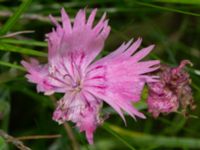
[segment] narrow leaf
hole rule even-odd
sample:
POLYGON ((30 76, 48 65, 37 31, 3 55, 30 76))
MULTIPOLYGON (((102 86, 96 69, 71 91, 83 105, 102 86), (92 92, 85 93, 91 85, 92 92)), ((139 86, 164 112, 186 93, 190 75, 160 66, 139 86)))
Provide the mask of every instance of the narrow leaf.
POLYGON ((0 35, 3 35, 7 33, 16 23, 24 11, 28 10, 27 9, 30 5, 32 1, 33 0, 24 0, 17 10, 13 14, 8 20, 5 24, 1 29, 0 31, 0 35))
POLYGON ((10 62, 0 61, 0 65, 13 68, 18 69, 22 71, 26 71, 25 70, 23 67, 16 64, 8 63, 10 62))
POLYGON ((0 50, 10 52, 14 52, 30 55, 39 56, 46 57, 47 56, 46 53, 37 51, 35 50, 30 49, 26 48, 19 47, 3 43, 0 43, 0 50))
POLYGON ((193 16, 200 17, 200 14, 199 13, 195 13, 186 11, 173 8, 169 7, 161 6, 148 3, 141 2, 137 1, 139 2, 135 2, 136 4, 148 7, 150 7, 162 10, 167 11, 175 12, 179 13, 193 16))
POLYGON ((129 149, 133 150, 137 150, 125 140, 119 135, 111 129, 110 128, 108 124, 106 123, 104 123, 103 128, 113 135, 120 141, 123 143, 125 144, 123 145, 126 145, 129 149))
POLYGON ((1 42, 11 44, 17 44, 21 45, 36 46, 43 47, 47 47, 47 43, 45 42, 38 41, 32 40, 24 40, 10 39, 6 38, 4 39, 0 39, 1 42))
POLYGON ((147 147, 152 145, 158 147, 163 146, 161 147, 176 148, 190 148, 199 149, 200 147, 200 139, 195 138, 183 137, 170 137, 159 135, 153 135, 137 132, 132 131, 121 128, 117 126, 106 123, 107 127, 114 132, 122 137, 130 139, 127 141, 131 142, 131 141, 139 146, 147 147))
POLYGON ((152 0, 158 2, 171 3, 184 4, 198 4, 199 5, 200 4, 200 0, 152 0))

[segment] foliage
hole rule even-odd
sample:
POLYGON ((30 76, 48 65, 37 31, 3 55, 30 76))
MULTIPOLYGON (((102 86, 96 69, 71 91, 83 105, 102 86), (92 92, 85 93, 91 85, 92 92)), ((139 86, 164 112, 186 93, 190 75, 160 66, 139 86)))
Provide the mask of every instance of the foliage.
MULTIPOLYGON (((126 0, 122 1, 108 0, 85 1, 77 0, 66 1, 40 0, 31 1, 31 0, 16 1, 8 0, 0 0, 0 102, 0 128, 15 137, 35 135, 48 135, 61 134, 61 137, 23 140, 24 144, 34 150, 42 150, 46 149, 53 150, 64 150, 72 148, 71 140, 66 131, 66 126, 60 126, 50 118, 54 109, 53 97, 48 97, 36 92, 35 86, 27 82, 24 76, 24 69, 20 64, 21 59, 27 59, 33 56, 39 58, 42 62, 46 62, 47 45, 45 41, 45 34, 52 30, 52 25, 48 18, 49 13, 59 17, 60 8, 64 7, 72 18, 80 8, 87 8, 88 13, 93 8, 98 8, 97 17, 100 17, 105 10, 107 12, 112 28, 111 34, 106 44, 105 49, 101 55, 103 56, 109 53, 116 48, 125 40, 127 41, 132 38, 142 37, 144 42, 143 46, 154 43, 156 47, 150 57, 154 59, 159 59, 163 62, 175 66, 183 59, 188 59, 195 65, 191 68, 187 68, 193 80, 192 85, 194 98, 198 108, 187 117, 183 117, 180 113, 174 113, 167 116, 162 116, 157 119, 153 119, 148 113, 145 113, 148 119, 134 121, 131 117, 127 116, 127 127, 117 114, 112 110, 104 106, 104 114, 111 114, 106 124, 99 128, 95 134, 95 145, 88 145, 83 135, 75 129, 73 124, 69 123, 72 131, 79 145, 81 150, 103 150, 134 149, 156 150, 167 149, 171 150, 177 148, 186 150, 191 149, 200 149, 200 137, 199 133, 200 129, 199 111, 200 85, 200 43, 200 25, 199 0, 149 0, 126 0), (35 33, 23 32, 31 30, 35 33)), ((136 105, 142 112, 147 112, 144 102, 148 91, 144 89, 142 101, 136 105)), ((16 149, 10 144, 6 144, 4 140, 0 137, 0 150, 9 149, 16 149)), ((54 98, 58 99, 62 95, 57 94, 54 98)))

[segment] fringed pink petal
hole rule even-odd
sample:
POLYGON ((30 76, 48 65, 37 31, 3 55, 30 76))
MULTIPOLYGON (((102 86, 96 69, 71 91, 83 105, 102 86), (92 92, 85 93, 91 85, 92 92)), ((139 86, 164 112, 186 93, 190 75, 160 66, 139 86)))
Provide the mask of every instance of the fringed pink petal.
POLYGON ((78 94, 68 91, 65 95, 58 103, 58 105, 53 115, 53 120, 57 121, 60 124, 64 123, 66 121, 71 121, 75 123, 77 128, 82 132, 84 131, 86 135, 87 139, 90 144, 93 144, 93 134, 95 131, 100 122, 99 117, 99 108, 101 107, 101 103, 98 98, 94 96, 87 92, 82 92, 78 94))
POLYGON ((63 7, 61 10, 61 15, 62 25, 65 32, 70 34, 72 32, 72 28, 70 19, 68 15, 65 11, 63 7))
POLYGON ((24 61, 21 62, 24 67, 25 67, 29 74, 26 75, 26 77, 29 81, 30 82, 35 83, 37 86, 37 91, 40 92, 44 92, 48 95, 53 93, 56 92, 64 92, 67 90, 66 83, 63 79, 59 79, 59 77, 53 77, 53 76, 49 74, 49 67, 46 63, 46 65, 40 65, 38 61, 35 59, 31 59, 30 62, 31 63, 24 61))
POLYGON ((142 38, 138 38, 137 41, 136 41, 126 50, 125 55, 126 56, 131 56, 140 46, 142 42, 142 38))
POLYGON ((86 109, 82 115, 81 114, 80 119, 78 123, 77 122, 77 126, 80 130, 81 131, 85 131, 86 137, 89 143, 89 144, 93 144, 93 134, 96 129, 97 125, 97 121, 96 119, 97 117, 96 110, 94 110, 91 108, 86 108, 86 109))
POLYGON ((132 58, 134 61, 135 62, 136 62, 142 59, 146 56, 153 50, 154 46, 155 45, 151 45, 147 47, 142 49, 133 56, 132 58))
POLYGON ((92 28, 92 25, 94 21, 95 16, 97 9, 93 10, 87 21, 86 19, 86 15, 85 10, 80 10, 77 14, 75 18, 73 27, 72 29, 71 24, 68 16, 65 12, 63 8, 61 11, 62 21, 62 27, 52 16, 51 18, 52 22, 56 25, 56 28, 52 32, 47 35, 49 48, 49 54, 50 60, 48 61, 54 63, 56 62, 51 60, 58 60, 57 55, 61 55, 58 57, 63 57, 67 60, 68 60, 70 55, 68 54, 75 53, 72 55, 76 55, 76 58, 81 59, 83 59, 80 65, 80 63, 79 63, 81 70, 84 70, 95 58, 100 52, 104 46, 104 42, 109 34, 110 30, 110 27, 108 26, 108 22, 109 21, 105 20, 106 15, 104 14, 101 19, 97 24, 97 25, 92 28), (82 56, 83 55, 86 57, 81 58, 82 56))
POLYGON ((86 17, 85 10, 81 9, 80 9, 76 16, 74 20, 73 30, 78 30, 84 27, 86 23, 86 17))
POLYGON ((156 61, 144 61, 138 62, 142 59, 153 49, 153 45, 143 49, 137 52, 136 51, 141 44, 142 40, 140 37, 136 42, 132 43, 130 40, 127 44, 122 44, 118 49, 109 55, 97 61, 93 64, 88 67, 87 72, 87 76, 85 86, 88 90, 98 95, 100 99, 102 99, 106 102, 118 112, 123 119, 123 115, 122 110, 126 112, 134 118, 137 116, 141 118, 146 118, 143 114, 138 111, 132 106, 132 102, 136 102, 141 99, 141 95, 144 85, 148 82, 152 82, 157 80, 155 76, 151 76, 146 74, 158 70, 160 61, 154 60, 156 61), (101 83, 98 83, 99 80, 101 83), (104 85, 102 82, 104 81, 104 85))
POLYGON ((31 82, 37 84, 37 88, 38 92, 43 92, 47 91, 52 90, 53 87, 50 84, 46 78, 48 74, 48 68, 45 64, 44 66, 38 64, 38 61, 34 59, 31 59, 31 62, 29 63, 25 61, 21 61, 22 65, 25 67, 29 74, 26 75, 27 79, 28 77, 29 82, 31 82))
POLYGON ((90 28, 92 28, 94 20, 96 15, 97 9, 96 9, 92 10, 92 11, 89 17, 87 22, 87 26, 90 28))

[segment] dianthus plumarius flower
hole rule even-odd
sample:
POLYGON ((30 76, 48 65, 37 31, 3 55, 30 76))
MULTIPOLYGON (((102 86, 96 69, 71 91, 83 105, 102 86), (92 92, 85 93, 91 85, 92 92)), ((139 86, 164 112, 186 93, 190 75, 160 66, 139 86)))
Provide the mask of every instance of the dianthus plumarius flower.
POLYGON ((145 83, 157 81, 156 76, 151 76, 147 74, 158 69, 159 60, 141 61, 144 57, 150 53, 154 46, 152 45, 137 51, 142 41, 140 38, 134 42, 131 40, 127 43, 123 43, 119 48, 107 56, 95 61, 96 56, 101 52, 104 46, 104 43, 110 32, 110 28, 105 14, 103 15, 98 23, 94 25, 94 21, 97 9, 93 10, 87 20, 85 10, 81 10, 77 13, 72 26, 68 15, 63 8, 61 11, 61 25, 51 16, 50 18, 54 25, 56 26, 51 33, 47 34, 48 46, 48 63, 44 64, 40 64, 36 59, 31 59, 30 62, 22 61, 22 63, 28 72, 26 76, 29 81, 36 84, 38 92, 43 92, 47 95, 55 93, 64 93, 64 96, 58 102, 57 107, 53 115, 53 120, 54 120, 61 124, 66 121, 71 121, 76 124, 80 131, 85 131, 87 139, 90 144, 93 143, 93 133, 102 120, 99 114, 104 101, 118 112, 120 116, 124 119, 123 112, 126 112, 134 118, 136 116, 142 118, 146 117, 136 109, 134 108, 132 104, 139 101, 141 93, 145 83))
POLYGON ((169 114, 167 113, 176 112, 181 106, 182 112, 185 116, 188 105, 192 109, 196 108, 195 107, 193 100, 192 91, 190 84, 191 80, 189 75, 184 69, 185 65, 188 64, 192 64, 191 62, 187 60, 183 60, 178 67, 170 67, 166 65, 161 65, 159 73, 160 78, 159 82, 149 83, 149 90, 148 105, 148 109, 150 113, 152 113, 153 117, 157 118, 158 117, 160 113, 169 114))

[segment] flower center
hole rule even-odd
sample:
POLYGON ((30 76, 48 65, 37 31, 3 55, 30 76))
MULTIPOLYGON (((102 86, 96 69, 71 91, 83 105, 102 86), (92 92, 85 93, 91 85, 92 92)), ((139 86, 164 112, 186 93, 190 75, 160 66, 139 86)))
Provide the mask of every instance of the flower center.
POLYGON ((79 92, 81 91, 81 85, 80 81, 76 81, 72 83, 72 87, 74 91, 79 92))

